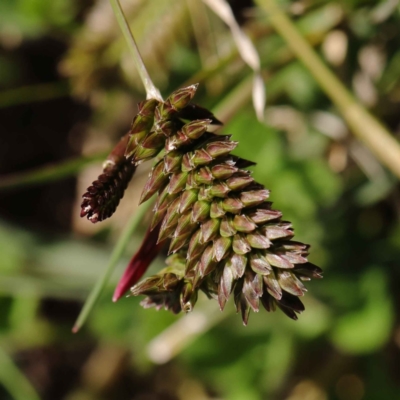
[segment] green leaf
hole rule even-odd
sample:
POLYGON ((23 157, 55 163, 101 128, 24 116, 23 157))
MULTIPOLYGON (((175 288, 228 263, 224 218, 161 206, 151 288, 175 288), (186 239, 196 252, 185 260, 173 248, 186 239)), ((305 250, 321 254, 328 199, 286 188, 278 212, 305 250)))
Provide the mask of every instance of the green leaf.
POLYGON ((0 346, 0 384, 12 395, 15 400, 41 400, 31 384, 24 375, 15 365, 13 361, 4 350, 0 346))
MULTIPOLYGON (((355 354, 371 353, 377 350, 387 342, 390 336, 394 320, 394 312, 392 303, 388 295, 388 285, 383 269, 371 268, 364 275, 359 284, 366 300, 364 306, 359 310, 346 314, 339 318, 333 329, 331 337, 334 344, 344 351, 355 354)), ((345 296, 345 293, 340 294, 345 296)))
POLYGON ((281 386, 290 367, 291 367, 294 355, 294 341, 290 330, 284 331, 277 326, 273 331, 270 339, 267 343, 264 349, 264 368, 265 374, 263 377, 263 385, 268 392, 272 392, 281 386))
POLYGON ((313 198, 320 204, 325 207, 332 206, 341 194, 342 190, 342 185, 340 177, 331 170, 325 160, 313 158, 304 163, 305 182, 308 183, 309 192, 313 195, 313 198))
POLYGON ((257 166, 253 168, 256 180, 261 178, 264 184, 267 176, 268 177, 278 170, 282 168, 284 160, 284 152, 283 139, 282 135, 272 128, 260 123, 255 117, 253 111, 239 113, 228 123, 224 131, 231 134, 233 139, 240 142, 234 153, 246 159, 256 162, 257 166))

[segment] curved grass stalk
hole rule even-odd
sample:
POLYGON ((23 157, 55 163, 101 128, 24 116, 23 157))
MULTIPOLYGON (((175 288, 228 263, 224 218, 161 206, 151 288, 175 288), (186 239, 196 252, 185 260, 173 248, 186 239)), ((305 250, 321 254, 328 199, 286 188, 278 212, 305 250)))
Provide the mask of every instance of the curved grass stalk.
POLYGON ((324 63, 300 33, 294 24, 281 9, 274 0, 257 0, 256 2, 268 15, 269 21, 275 29, 287 43, 293 52, 311 73, 320 86, 337 107, 354 134, 374 153, 377 158, 393 172, 396 176, 400 178, 400 144, 379 121, 360 105, 340 81, 324 63))

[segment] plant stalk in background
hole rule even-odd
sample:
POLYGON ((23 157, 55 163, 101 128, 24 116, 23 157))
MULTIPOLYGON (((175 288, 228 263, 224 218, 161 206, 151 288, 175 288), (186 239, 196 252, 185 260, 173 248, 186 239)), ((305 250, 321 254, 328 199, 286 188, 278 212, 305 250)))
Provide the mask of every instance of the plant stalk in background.
POLYGON ((316 53, 300 33, 292 22, 275 2, 275 0, 257 0, 256 3, 267 13, 269 21, 287 43, 293 52, 303 63, 308 69, 321 87, 336 105, 353 132, 361 141, 363 141, 382 163, 388 167, 396 176, 400 178, 400 146, 397 140, 387 131, 383 125, 364 108, 359 104, 339 80, 320 59, 316 53))

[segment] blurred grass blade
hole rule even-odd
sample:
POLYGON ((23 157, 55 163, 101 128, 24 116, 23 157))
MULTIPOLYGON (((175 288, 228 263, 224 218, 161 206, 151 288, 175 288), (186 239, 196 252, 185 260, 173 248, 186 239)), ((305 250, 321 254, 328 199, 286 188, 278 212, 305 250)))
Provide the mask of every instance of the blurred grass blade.
POLYGON ((104 159, 108 153, 103 152, 90 156, 84 156, 57 164, 41 167, 24 172, 1 176, 0 177, 0 191, 3 191, 15 189, 22 187, 37 185, 49 182, 58 181, 61 179, 66 178, 75 174, 85 167, 87 164, 104 159))
POLYGON ((232 35, 240 55, 242 58, 253 70, 258 71, 260 68, 260 60, 257 51, 248 36, 245 34, 236 21, 234 16, 232 10, 229 5, 225 0, 203 0, 203 2, 207 4, 229 27, 231 30, 232 35))
POLYGON ((9 393, 15 400, 40 400, 40 398, 31 384, 25 376, 16 366, 13 361, 4 350, 0 346, 0 383, 9 393))
POLYGON ((229 27, 241 58, 252 68, 255 74, 253 85, 253 103, 257 117, 262 122, 264 118, 264 111, 266 98, 265 87, 260 71, 260 59, 257 51, 251 40, 244 32, 237 23, 231 8, 225 0, 203 0, 203 2, 209 6, 229 27))
POLYGON ((143 216, 152 204, 152 202, 148 201, 139 207, 138 211, 132 215, 120 237, 115 245, 108 264, 94 286, 85 302, 83 307, 72 329, 72 333, 77 333, 85 322, 96 303, 108 281, 118 262, 120 260, 133 233, 137 228, 143 217, 143 216))
POLYGON ((396 176, 400 178, 400 146, 397 141, 379 121, 357 102, 351 94, 340 81, 322 61, 318 55, 300 33, 295 25, 280 8, 274 0, 257 0, 256 3, 267 13, 269 21, 287 43, 293 52, 303 63, 313 76, 320 86, 336 105, 354 134, 362 141, 364 142, 380 161, 390 169, 396 176))
POLYGON ((252 98, 254 107, 257 117, 260 122, 264 122, 264 113, 266 102, 267 96, 265 87, 265 83, 260 71, 254 74, 253 81, 252 98))
POLYGON ((69 87, 66 81, 59 81, 61 82, 56 82, 32 85, 6 90, 0 92, 0 108, 2 108, 39 101, 43 101, 68 96, 70 91, 69 87))

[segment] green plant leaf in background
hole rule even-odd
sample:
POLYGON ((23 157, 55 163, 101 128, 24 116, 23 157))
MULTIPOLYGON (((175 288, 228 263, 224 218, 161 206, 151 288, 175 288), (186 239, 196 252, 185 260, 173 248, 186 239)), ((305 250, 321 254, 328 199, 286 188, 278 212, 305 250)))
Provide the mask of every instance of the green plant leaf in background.
POLYGON ((15 366, 12 360, 4 350, 0 346, 0 382, 9 392, 15 400, 41 400, 31 384, 26 378, 22 372, 15 366), (18 385, 14 384, 18 381, 18 385))
MULTIPOLYGON (((354 354, 362 354, 374 352, 387 342, 394 320, 394 311, 388 293, 388 282, 382 269, 378 267, 371 267, 361 278, 359 284, 360 292, 364 300, 364 304, 356 310, 347 313, 339 317, 332 331, 331 335, 333 343, 343 351, 354 354)), ((344 292, 339 295, 346 295, 344 292)))
POLYGON ((9 30, 10 35, 37 37, 44 34, 48 29, 55 28, 62 30, 67 30, 73 27, 76 14, 76 4, 67 0, 54 0, 49 3, 46 3, 40 0, 32 0, 28 1, 20 0, 5 0, 0 3, 0 23, 5 30, 9 30))

